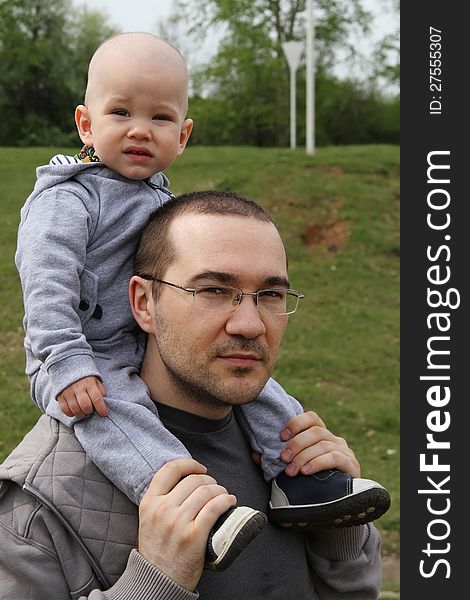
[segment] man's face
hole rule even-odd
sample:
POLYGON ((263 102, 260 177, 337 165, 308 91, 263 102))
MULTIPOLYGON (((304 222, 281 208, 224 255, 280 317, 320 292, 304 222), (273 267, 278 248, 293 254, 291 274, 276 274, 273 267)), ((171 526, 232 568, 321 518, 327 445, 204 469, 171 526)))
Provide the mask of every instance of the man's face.
MULTIPOLYGON (((254 400, 264 386, 273 369, 288 317, 269 314, 263 309, 258 310, 252 296, 245 296, 235 311, 206 311, 197 308, 190 293, 161 284, 161 291, 155 306, 155 340, 165 373, 178 390, 199 403, 216 407, 243 404, 254 400)), ((171 229, 172 240, 177 251, 177 257, 162 278, 170 282, 186 287, 210 284, 229 285, 250 293, 264 288, 288 286, 285 250, 278 233, 273 224, 243 217, 210 215, 183 215, 174 222, 171 229)))

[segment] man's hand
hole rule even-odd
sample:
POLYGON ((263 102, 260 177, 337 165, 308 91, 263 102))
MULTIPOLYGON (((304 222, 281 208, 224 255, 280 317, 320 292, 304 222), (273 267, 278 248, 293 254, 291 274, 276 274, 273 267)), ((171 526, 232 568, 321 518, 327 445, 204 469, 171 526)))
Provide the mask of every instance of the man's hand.
POLYGON ((281 459, 288 464, 285 470, 286 474, 293 476, 300 472, 306 476, 322 470, 335 468, 356 477, 361 477, 360 465, 355 456, 345 440, 332 434, 318 415, 312 411, 308 411, 289 420, 281 434, 281 438, 287 442, 281 454, 281 459))
POLYGON ((101 416, 106 416, 108 411, 104 401, 106 391, 101 381, 97 377, 91 376, 78 380, 63 390, 57 397, 60 410, 67 416, 72 417, 84 417, 90 414, 95 410, 101 416))
POLYGON ((196 588, 204 567, 206 546, 210 531, 217 519, 236 503, 236 497, 230 494, 211 477, 206 474, 206 467, 191 459, 178 459, 165 464, 155 475, 139 506, 139 531, 138 550, 145 559, 185 589, 192 591, 196 588))

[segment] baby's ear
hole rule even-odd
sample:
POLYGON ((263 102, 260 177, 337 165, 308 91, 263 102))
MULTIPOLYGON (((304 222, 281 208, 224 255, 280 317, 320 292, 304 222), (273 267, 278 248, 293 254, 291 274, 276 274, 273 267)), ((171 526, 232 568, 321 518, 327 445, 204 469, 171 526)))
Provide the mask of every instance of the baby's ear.
POLYGON ((75 111, 75 121, 80 138, 84 144, 90 147, 93 145, 91 122, 89 111, 87 107, 83 105, 78 105, 75 111))
POLYGON ((179 145, 178 151, 177 155, 180 156, 183 152, 186 146, 192 131, 193 127, 193 121, 190 119, 186 119, 183 123, 180 134, 179 145))

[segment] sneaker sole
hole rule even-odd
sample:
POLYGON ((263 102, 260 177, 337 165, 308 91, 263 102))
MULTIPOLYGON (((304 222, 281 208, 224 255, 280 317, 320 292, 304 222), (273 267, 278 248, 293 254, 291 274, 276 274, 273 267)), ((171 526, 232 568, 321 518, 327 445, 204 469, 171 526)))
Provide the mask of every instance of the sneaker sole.
MULTIPOLYGON (((237 526, 237 528, 231 533, 229 538, 214 560, 206 560, 205 564, 205 568, 218 571, 222 571, 229 567, 238 556, 259 533, 263 529, 267 522, 267 518, 265 514, 259 511, 252 510, 247 516, 245 521, 237 526)), ((216 553, 208 549, 209 555, 216 553)))
POLYGON ((389 509, 391 503, 389 493, 384 488, 373 488, 331 502, 318 505, 297 506, 277 508, 273 508, 270 503, 268 510, 268 517, 270 522, 281 527, 299 529, 329 529, 356 526, 378 519, 389 509))

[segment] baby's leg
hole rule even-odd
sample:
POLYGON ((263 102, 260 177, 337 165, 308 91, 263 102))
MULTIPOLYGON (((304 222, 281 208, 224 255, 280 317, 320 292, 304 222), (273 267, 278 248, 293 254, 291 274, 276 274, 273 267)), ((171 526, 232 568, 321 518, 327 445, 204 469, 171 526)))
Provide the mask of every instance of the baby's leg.
POLYGON ((95 356, 107 392, 105 398, 108 414, 105 418, 95 412, 87 418, 76 422, 74 428, 76 436, 91 459, 108 478, 137 505, 140 501, 156 471, 171 460, 190 457, 189 453, 181 442, 165 428, 160 419, 155 405, 149 396, 147 388, 133 367, 123 367, 110 360, 101 360, 99 356, 95 356))
POLYGON ((266 480, 271 480, 284 470, 286 465, 280 458, 281 451, 285 443, 280 439, 280 432, 291 418, 304 412, 302 407, 296 399, 287 394, 284 390, 275 380, 271 378, 255 401, 240 407, 239 417, 241 416, 240 423, 248 437, 252 448, 262 456, 261 466, 266 480))
POLYGON ((167 462, 179 458, 191 457, 184 445, 165 428, 159 418, 157 408, 148 395, 147 387, 137 374, 139 366, 123 366, 125 361, 131 364, 136 361, 135 349, 130 346, 128 352, 124 352, 121 346, 119 357, 95 355, 95 360, 102 377, 107 393, 105 399, 108 410, 108 417, 101 417, 95 412, 86 418, 68 417, 64 415, 55 399, 48 374, 42 368, 31 378, 31 392, 33 400, 46 414, 72 428, 85 451, 102 472, 135 504, 139 503, 156 471, 167 462))

